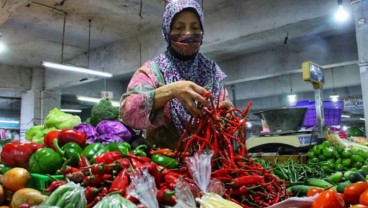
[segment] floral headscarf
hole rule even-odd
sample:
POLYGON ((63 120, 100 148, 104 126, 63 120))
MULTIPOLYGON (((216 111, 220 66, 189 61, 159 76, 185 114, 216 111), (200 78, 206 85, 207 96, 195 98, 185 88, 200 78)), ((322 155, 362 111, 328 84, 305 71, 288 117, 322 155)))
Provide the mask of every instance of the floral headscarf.
MULTIPOLYGON (((172 83, 178 81, 185 80, 192 81, 212 92, 216 98, 220 93, 222 80, 226 78, 226 76, 220 69, 217 64, 200 53, 196 54, 193 59, 184 61, 175 57, 168 49, 165 53, 161 54, 153 60, 158 66, 164 77, 166 84, 172 83)), ((194 9, 197 13, 200 19, 202 26, 204 21, 203 12, 199 4, 194 0, 173 0, 167 4, 163 16, 163 20, 162 31, 164 39, 169 43, 169 36, 171 23, 175 15, 183 10, 183 9, 190 8, 194 9)), ((170 113, 174 124, 180 134, 183 133, 185 124, 191 116, 178 99, 176 98, 170 101, 170 113)))

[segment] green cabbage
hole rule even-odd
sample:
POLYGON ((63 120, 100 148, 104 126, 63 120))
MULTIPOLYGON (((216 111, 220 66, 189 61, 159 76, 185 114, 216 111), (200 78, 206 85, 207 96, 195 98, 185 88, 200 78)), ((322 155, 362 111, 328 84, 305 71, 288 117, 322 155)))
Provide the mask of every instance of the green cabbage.
POLYGON ((34 126, 28 129, 25 133, 25 139, 28 141, 32 141, 32 138, 40 132, 44 130, 45 129, 43 125, 38 125, 34 126))
POLYGON ((44 125, 45 123, 46 128, 51 128, 53 127, 57 129, 61 129, 72 128, 75 126, 76 126, 81 123, 81 120, 79 116, 75 116, 71 114, 66 113, 61 111, 57 108, 55 108, 51 110, 46 117, 45 120, 44 125))

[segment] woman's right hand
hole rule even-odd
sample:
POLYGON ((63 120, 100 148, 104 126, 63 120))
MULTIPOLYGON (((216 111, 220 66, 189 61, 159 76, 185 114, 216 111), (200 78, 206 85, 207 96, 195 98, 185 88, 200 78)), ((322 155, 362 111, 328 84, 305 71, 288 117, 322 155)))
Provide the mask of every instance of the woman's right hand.
POLYGON ((169 84, 172 92, 173 97, 177 98, 182 104, 189 112, 193 116, 202 114, 202 110, 198 108, 197 107, 195 103, 195 101, 196 101, 206 107, 210 107, 210 102, 204 97, 202 96, 208 91, 204 88, 198 85, 191 81, 180 81, 169 84))

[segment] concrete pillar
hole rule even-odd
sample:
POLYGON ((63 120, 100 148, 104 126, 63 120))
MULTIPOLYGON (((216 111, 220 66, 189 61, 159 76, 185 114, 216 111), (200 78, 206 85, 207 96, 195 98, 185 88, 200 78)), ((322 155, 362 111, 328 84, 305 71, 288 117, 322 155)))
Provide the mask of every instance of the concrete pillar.
POLYGON ((365 132, 368 137, 368 21, 368 17, 366 12, 368 9, 368 0, 352 0, 352 9, 354 18, 356 33, 356 38, 358 49, 359 66, 361 82, 364 111, 365 123, 365 132))
POLYGON ((44 119, 50 110, 54 108, 61 108, 61 94, 58 92, 48 91, 44 90, 44 70, 40 69, 33 69, 32 74, 32 89, 28 91, 23 93, 21 97, 21 115, 20 122, 21 120, 20 129, 20 140, 25 141, 24 135, 26 130, 33 126, 43 124, 44 119))

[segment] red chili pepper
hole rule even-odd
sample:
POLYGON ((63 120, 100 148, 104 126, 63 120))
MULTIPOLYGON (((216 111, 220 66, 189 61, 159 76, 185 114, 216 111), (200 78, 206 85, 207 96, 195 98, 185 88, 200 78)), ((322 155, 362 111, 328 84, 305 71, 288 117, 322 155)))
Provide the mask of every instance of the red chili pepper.
POLYGON ((54 144, 53 141, 54 139, 58 139, 60 130, 52 130, 48 132, 44 137, 44 138, 43 142, 44 146, 49 147, 55 150, 54 144))
POLYGON ((121 158, 122 156, 120 152, 114 151, 109 151, 111 152, 107 152, 103 153, 95 158, 95 162, 97 163, 108 164, 113 162, 121 158))
POLYGON ((129 159, 125 158, 121 158, 117 160, 113 163, 117 164, 123 168, 129 168, 131 164, 130 163, 129 159))
POLYGON ((63 175, 65 175, 71 173, 79 172, 83 171, 79 169, 68 165, 68 166, 63 167, 60 169, 60 173, 63 175))
POLYGON ((85 186, 97 186, 101 185, 102 181, 102 176, 101 176, 97 174, 93 175, 89 175, 85 176, 84 177, 82 184, 85 186))
POLYGON ((87 208, 91 208, 95 206, 93 205, 95 205, 99 202, 97 201, 100 201, 102 197, 98 196, 96 196, 93 200, 92 202, 91 200, 91 202, 87 204, 87 208))
POLYGON ((64 180, 54 180, 56 181, 52 181, 50 185, 45 189, 44 190, 45 193, 50 194, 56 189, 60 186, 65 184, 68 182, 64 180))
POLYGON ((162 204, 168 205, 170 206, 174 206, 176 204, 175 195, 175 191, 169 190, 171 189, 163 188, 165 189, 161 189, 157 190, 156 196, 159 203, 162 204))
POLYGON ((147 157, 139 156, 135 155, 131 152, 129 152, 129 157, 132 159, 133 158, 140 161, 141 162, 146 163, 144 162, 149 162, 147 163, 151 162, 151 159, 147 157))
POLYGON ((90 167, 91 165, 89 161, 85 156, 80 154, 79 157, 80 155, 80 160, 78 164, 79 167, 81 168, 86 167, 90 167))
POLYGON ((156 187, 159 188, 160 188, 161 174, 160 174, 156 163, 150 162, 152 163, 146 163, 142 164, 140 167, 137 168, 141 171, 144 171, 142 170, 147 169, 149 174, 153 176, 155 180, 156 187))
POLYGON ((243 176, 233 179, 233 181, 229 183, 226 184, 234 187, 238 187, 246 185, 258 184, 264 181, 264 177, 260 175, 245 175, 247 176, 243 176))
POLYGON ((126 193, 124 196, 124 198, 130 201, 135 204, 138 204, 140 201, 136 198, 131 195, 130 195, 126 193))
POLYGON ((110 187, 109 192, 118 191, 119 191, 122 196, 125 195, 127 186, 129 185, 129 171, 128 173, 127 169, 123 169, 123 171, 122 169, 116 178, 115 178, 110 187))
POLYGON ((87 186, 84 191, 85 196, 88 203, 92 202, 100 192, 101 190, 101 188, 97 188, 92 186, 87 186))
POLYGON ((74 142, 78 144, 80 147, 84 148, 86 144, 87 135, 83 132, 80 132, 76 130, 72 129, 64 129, 60 131, 58 139, 58 143, 60 146, 61 147, 65 144, 70 142, 74 142))
POLYGON ((1 152, 1 163, 8 167, 21 167, 27 169, 28 169, 29 165, 29 160, 33 153, 37 151, 38 149, 42 148, 42 145, 30 142, 31 143, 23 143, 16 141, 12 142, 11 142, 4 145, 1 152))
POLYGON ((174 152, 170 149, 166 148, 163 148, 159 149, 151 150, 150 153, 152 155, 156 154, 160 154, 165 155, 171 157, 175 156, 175 152, 174 152))

